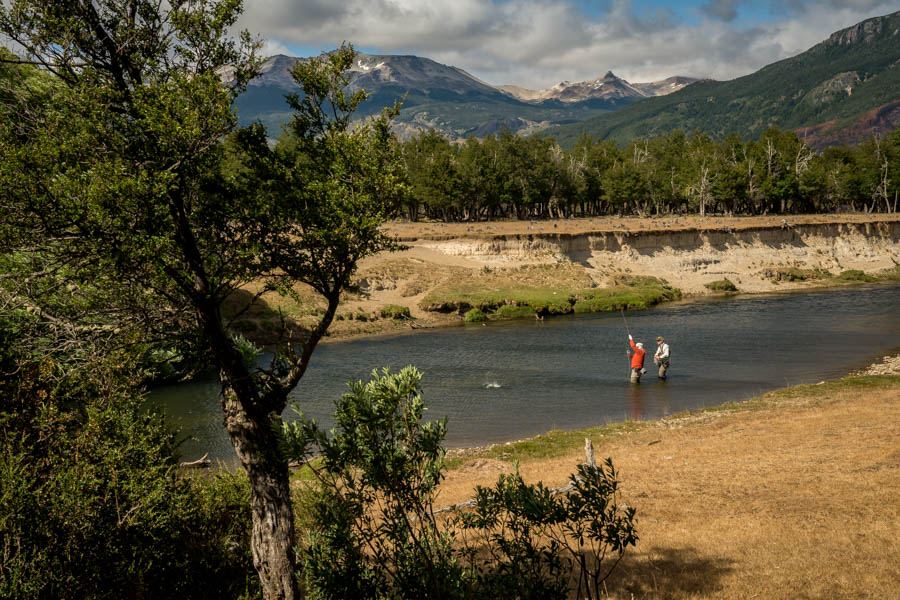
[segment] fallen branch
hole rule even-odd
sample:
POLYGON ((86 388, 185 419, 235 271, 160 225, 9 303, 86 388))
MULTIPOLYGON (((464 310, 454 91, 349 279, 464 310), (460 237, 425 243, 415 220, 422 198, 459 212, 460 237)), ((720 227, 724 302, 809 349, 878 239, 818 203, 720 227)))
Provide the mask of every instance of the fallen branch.
POLYGON ((180 467, 185 468, 207 468, 210 466, 211 462, 208 457, 208 452, 197 460, 185 462, 180 463, 180 467))

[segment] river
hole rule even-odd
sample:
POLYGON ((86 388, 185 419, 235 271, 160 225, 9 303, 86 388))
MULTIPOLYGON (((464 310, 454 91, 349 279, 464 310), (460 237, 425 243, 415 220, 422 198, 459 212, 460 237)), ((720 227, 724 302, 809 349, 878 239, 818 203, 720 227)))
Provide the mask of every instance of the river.
MULTIPOLYGON (((620 313, 572 316, 538 321, 510 321, 417 332, 413 334, 324 344, 317 349, 306 376, 290 398, 308 415, 329 426, 335 398, 346 392, 346 381, 366 379, 373 368, 387 366, 396 371, 411 363, 422 371, 427 420, 448 416, 447 447, 465 447, 520 439, 556 429, 570 429, 627 420, 660 418, 670 413, 750 398, 775 388, 838 377, 867 365, 900 346, 900 285, 878 285, 830 290, 685 301, 626 314, 628 328, 649 349, 644 379, 637 386, 629 383, 626 328, 620 313), (657 380, 651 358, 659 334, 670 344, 672 357, 668 381, 657 380)), ((223 428, 217 380, 211 375, 191 382, 155 388, 150 402, 162 407, 187 437, 180 448, 186 460, 209 452, 211 459, 232 462, 235 456, 223 428)))

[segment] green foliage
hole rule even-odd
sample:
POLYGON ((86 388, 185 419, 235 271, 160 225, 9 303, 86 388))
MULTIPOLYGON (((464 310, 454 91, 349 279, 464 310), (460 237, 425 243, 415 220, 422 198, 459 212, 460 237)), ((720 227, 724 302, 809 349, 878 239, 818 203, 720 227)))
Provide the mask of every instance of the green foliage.
MULTIPOLYGON (((174 436, 159 415, 148 412, 141 397, 133 392, 128 374, 135 368, 135 360, 121 354, 94 361, 88 368, 61 373, 61 366, 51 358, 31 359, 24 356, 10 343, 0 347, 0 538, 5 540, 0 562, 0 598, 121 598, 124 590, 137 597, 236 597, 241 594, 254 595, 258 589, 249 549, 249 496, 247 482, 225 474, 210 480, 185 479, 178 476, 174 436)), ((0 333, 10 333, 8 325, 0 320, 0 333)))
POLYGON ((874 282, 879 279, 860 270, 845 270, 835 277, 836 280, 856 282, 874 282))
POLYGON ((668 285, 664 280, 652 277, 626 277, 616 281, 617 285, 611 287, 586 290, 581 293, 573 308, 575 313, 606 312, 624 309, 645 309, 661 302, 676 300, 681 297, 681 291, 668 285))
POLYGON ((451 537, 439 529, 430 507, 442 476, 443 450, 440 445, 446 431, 445 421, 421 424, 424 405, 419 389, 421 373, 409 366, 397 374, 373 372, 371 381, 350 383, 350 391, 338 401, 335 416, 336 429, 331 437, 303 418, 284 427, 284 446, 289 455, 302 457, 314 443, 323 459, 314 469, 322 486, 321 499, 315 506, 315 527, 308 532, 303 551, 303 577, 311 598, 434 597, 464 589, 464 573, 452 558, 451 537))
POLYGON ((380 309, 380 314, 382 318, 401 319, 411 319, 410 309, 405 306, 389 304, 384 306, 380 309))
MULTIPOLYGON (((498 218, 538 219, 612 214, 645 216, 688 212, 746 214, 834 212, 839 210, 892 212, 900 189, 900 133, 848 147, 832 147, 819 155, 794 133, 773 126, 763 129, 758 139, 747 141, 733 131, 720 142, 699 129, 688 135, 679 130, 654 138, 637 139, 621 150, 611 141, 595 142, 591 136, 583 135, 568 153, 549 139, 522 138, 506 133, 456 145, 430 131, 400 145, 406 172, 412 185, 402 201, 402 210, 411 221, 423 214, 432 219, 450 221, 477 221, 498 218)), ((553 235, 538 221, 528 229, 538 235, 553 235)))
POLYGON ((726 278, 722 280, 718 280, 704 284, 704 287, 712 291, 717 292, 724 292, 728 293, 737 291, 737 287, 729 280, 726 278))
POLYGON ((214 363, 221 377, 227 429, 253 485, 254 557, 267 597, 291 596, 293 561, 287 463, 279 453, 275 434, 290 391, 297 386, 330 322, 360 258, 397 246, 378 229, 405 189, 389 124, 397 109, 350 128, 351 116, 367 94, 343 92, 355 54, 351 46, 298 65, 292 74, 303 94, 288 98, 295 115, 287 134, 274 149, 261 125, 235 131, 234 99, 259 71, 258 43, 244 31, 237 41, 228 36, 242 9, 242 0, 155 1, 141 0, 81 2, 18 0, 0 5, 0 33, 20 49, 24 60, 48 67, 40 77, 23 64, 0 70, 0 101, 0 215, 1 308, 42 320, 43 329, 29 342, 54 354, 87 357, 97 348, 142 347, 150 356, 159 346, 193 368, 214 363), (254 349, 231 329, 240 314, 222 318, 225 301, 251 283, 261 286, 251 303, 270 293, 293 295, 296 284, 307 284, 328 304, 308 331, 285 328, 267 368, 255 368, 254 349), (54 85, 30 86, 43 76, 53 79, 54 85))
POLYGON ((879 279, 891 281, 900 281, 900 265, 896 265, 893 269, 888 269, 878 274, 879 279))
POLYGON ((465 313, 464 318, 466 323, 477 323, 482 322, 487 320, 486 314, 481 310, 477 308, 473 308, 465 313))
POLYGON ((764 278, 771 279, 777 282, 785 281, 790 282, 831 278, 832 274, 829 271, 821 269, 803 269, 795 267, 772 267, 763 270, 762 275, 764 278))
POLYGON ((502 305, 491 316, 502 319, 511 319, 531 317, 535 316, 535 310, 532 306, 502 305))
POLYGON ((633 507, 620 507, 617 502, 618 476, 610 460, 599 466, 582 464, 571 477, 568 494, 557 495, 540 484, 526 485, 518 472, 501 475, 494 488, 477 487, 474 510, 462 516, 463 529, 476 531, 489 540, 481 582, 485 589, 484 598, 536 598, 563 597, 568 587, 569 573, 573 566, 579 577, 576 597, 601 598, 602 585, 629 546, 634 546, 638 539, 634 522, 636 511, 633 507), (603 564, 607 555, 613 559, 613 565, 603 564), (569 556, 572 563, 566 565, 569 556))
POLYGON ((599 586, 628 547, 635 544, 634 509, 618 506, 616 499, 618 479, 610 461, 600 467, 580 466, 567 496, 557 496, 540 484, 527 486, 518 474, 501 477, 495 488, 479 488, 472 513, 437 518, 432 507, 438 483, 443 479, 445 421, 421 423, 424 407, 420 391, 421 374, 411 366, 396 374, 374 371, 370 381, 350 384, 350 391, 337 403, 336 428, 330 436, 304 418, 283 427, 283 451, 300 459, 318 453, 322 458, 309 466, 319 482, 305 520, 307 530, 302 549, 305 564, 302 577, 311 598, 541 598, 566 596, 573 568, 578 574, 578 592, 596 599, 599 586), (605 556, 615 557, 612 565, 602 565, 605 556))
POLYGON ((233 334, 231 337, 236 347, 242 358, 244 365, 248 368, 252 369, 257 365, 258 359, 263 351, 249 340, 239 334, 233 334))
POLYGON ((433 290, 420 302, 423 308, 430 310, 464 309, 473 306, 481 313, 504 318, 532 317, 536 314, 543 316, 618 310, 622 308, 646 308, 662 302, 681 298, 681 291, 671 287, 665 281, 652 277, 618 277, 609 288, 565 289, 557 287, 535 287, 519 285, 486 288, 472 284, 447 285, 433 290))

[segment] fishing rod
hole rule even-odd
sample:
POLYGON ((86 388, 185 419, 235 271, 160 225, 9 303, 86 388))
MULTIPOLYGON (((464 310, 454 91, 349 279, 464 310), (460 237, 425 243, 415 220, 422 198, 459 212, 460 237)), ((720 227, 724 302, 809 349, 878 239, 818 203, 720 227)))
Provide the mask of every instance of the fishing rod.
MULTIPOLYGON (((627 324, 627 320, 624 314, 624 309, 620 307, 620 312, 622 316, 625 326, 628 333, 630 339, 631 336, 630 331, 627 324)), ((631 368, 631 360, 630 356, 626 350, 626 360, 629 371, 631 368)))
POLYGON ((620 312, 622 316, 626 329, 627 333, 631 336, 630 331, 627 324, 627 320, 625 317, 623 308, 620 308, 620 312))

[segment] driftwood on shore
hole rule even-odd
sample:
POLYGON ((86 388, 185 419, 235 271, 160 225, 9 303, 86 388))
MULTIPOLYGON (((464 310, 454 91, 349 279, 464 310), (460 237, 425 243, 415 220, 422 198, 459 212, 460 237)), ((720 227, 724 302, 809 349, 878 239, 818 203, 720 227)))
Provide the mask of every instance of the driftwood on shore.
POLYGON ((180 463, 180 468, 207 468, 210 466, 211 462, 208 457, 208 452, 197 460, 184 462, 180 463))

